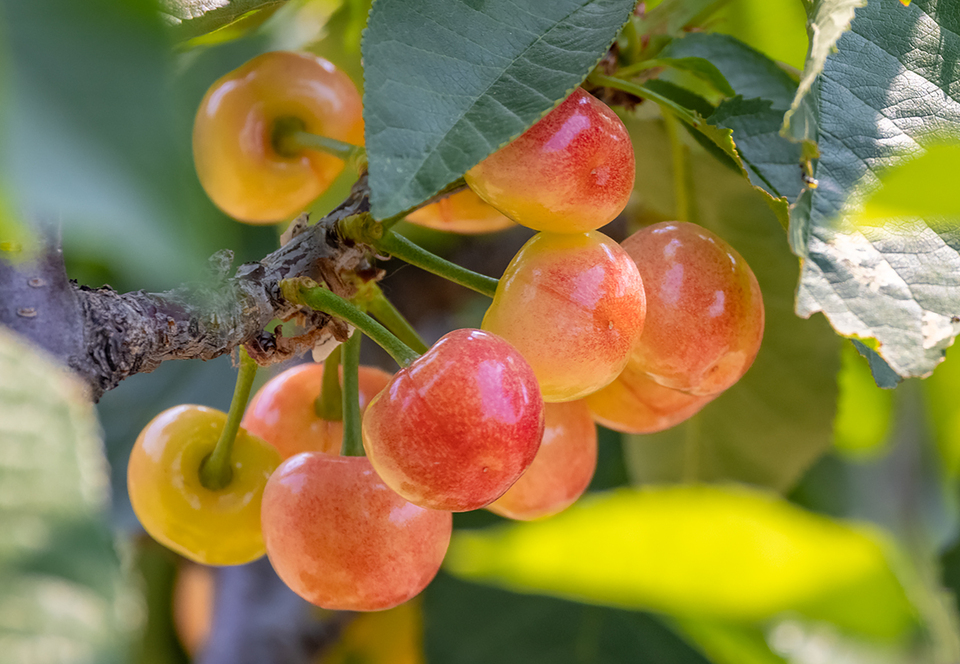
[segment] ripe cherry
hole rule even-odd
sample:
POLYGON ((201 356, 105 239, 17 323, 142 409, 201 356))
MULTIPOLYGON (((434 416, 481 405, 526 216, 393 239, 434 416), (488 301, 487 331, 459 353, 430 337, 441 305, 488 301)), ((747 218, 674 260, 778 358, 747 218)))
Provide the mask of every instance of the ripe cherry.
POLYGON ((696 396, 660 385, 630 362, 626 368, 612 384, 586 397, 585 401, 594 420, 605 427, 624 433, 643 434, 658 432, 672 427, 690 418, 716 397, 716 395, 696 396))
MULTIPOLYGON (((317 415, 315 402, 321 391, 324 364, 307 362, 289 369, 271 379, 256 393, 247 408, 242 423, 245 429, 274 445, 284 459, 301 452, 316 451, 337 455, 340 451, 343 433, 343 422, 326 420, 317 415)), ((386 386, 392 376, 388 373, 373 367, 359 367, 360 406, 363 410, 369 401, 386 386)))
POLYGON ((232 479, 224 489, 214 491, 202 486, 200 478, 200 465, 213 451, 226 421, 226 414, 214 409, 193 405, 181 405, 160 413, 140 432, 131 454, 128 467, 128 492, 135 513, 148 533, 161 543, 191 560, 208 565, 235 565, 249 562, 263 555, 265 549, 260 527, 260 506, 262 493, 268 479, 282 460, 275 448, 242 429, 238 431, 231 455, 232 479))
POLYGON ((533 462, 516 483, 503 495, 486 507, 491 511, 511 519, 530 520, 555 514, 565 509, 578 499, 588 487, 595 471, 597 460, 597 431, 585 402, 545 403, 545 428, 540 448, 533 462))
POLYGON ((726 242, 711 232, 694 224, 682 222, 664 222, 642 229, 623 241, 622 246, 636 262, 646 289, 648 323, 632 351, 631 362, 663 386, 697 395, 714 395, 733 385, 750 367, 760 347, 764 324, 764 311, 762 295, 755 276, 743 258, 726 242))
POLYGON ((276 144, 278 123, 352 144, 363 144, 362 102, 356 87, 348 77, 324 59, 306 53, 270 52, 257 57, 215 82, 202 100, 194 124, 193 147, 196 170, 202 185, 213 202, 225 212, 238 220, 254 223, 270 223, 290 219, 328 188, 344 167, 342 159, 312 149, 291 155, 278 152, 276 144))
POLYGON ((473 190, 466 189, 449 196, 407 215, 406 219, 418 225, 443 231, 465 234, 475 234, 495 232, 514 226, 513 222, 494 208, 481 200, 473 190))
POLYGON ((644 287, 633 259, 615 242, 600 232, 574 234, 538 233, 525 244, 510 263, 499 282, 493 302, 483 319, 482 328, 501 336, 516 347, 533 368, 545 402, 577 400, 611 383, 623 369, 644 325, 645 313, 644 287))
POLYGON ((262 511, 262 527, 269 559, 280 578, 293 590, 308 601, 327 609, 369 611, 391 608, 415 596, 432 580, 439 568, 450 540, 452 525, 451 513, 421 508, 402 498, 382 482, 365 457, 340 457, 306 451, 284 461, 271 478, 264 492, 262 511))
POLYGON ((610 108, 578 87, 568 98, 519 137, 485 159, 465 174, 466 183, 484 200, 518 223, 537 230, 572 233, 594 230, 612 221, 625 207, 633 188, 635 173, 634 153, 628 132, 622 122, 610 108))
POLYGON ((473 510, 485 506, 503 494, 532 462, 543 434, 543 403, 533 371, 519 353, 508 343, 494 334, 480 330, 460 329, 447 334, 417 360, 396 374, 387 387, 369 404, 363 418, 363 441, 369 460, 386 484, 410 501, 428 508, 455 511, 473 510))

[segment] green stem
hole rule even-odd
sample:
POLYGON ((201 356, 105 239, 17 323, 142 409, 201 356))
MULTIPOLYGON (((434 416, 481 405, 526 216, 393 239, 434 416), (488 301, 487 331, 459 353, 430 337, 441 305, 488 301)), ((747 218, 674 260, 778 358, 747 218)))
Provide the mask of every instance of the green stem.
POLYGON ((499 280, 472 271, 444 259, 420 247, 401 235, 391 232, 373 243, 374 247, 406 262, 491 298, 495 295, 499 280))
POLYGON ((368 311, 388 329, 402 341, 415 351, 419 353, 425 353, 428 347, 415 329, 396 308, 383 293, 381 289, 377 286, 374 291, 374 295, 368 303, 368 311))
POLYGON ((305 151, 320 151, 348 162, 366 155, 364 147, 355 145, 306 131, 303 122, 294 117, 284 117, 275 121, 273 131, 273 142, 274 148, 280 155, 293 156, 305 151))
POLYGON ((336 346, 324 362, 321 391, 320 395, 315 399, 314 408, 317 416, 324 420, 331 421, 339 421, 343 419, 342 402, 342 393, 339 376, 339 370, 341 355, 341 346, 336 346))
POLYGON ((671 145, 673 178, 675 201, 675 212, 677 221, 690 221, 690 194, 688 184, 686 147, 683 143, 680 134, 680 127, 678 121, 672 112, 664 109, 662 113, 671 145))
POLYGON ((651 100, 663 108, 673 112, 677 118, 695 127, 701 126, 702 120, 696 113, 674 101, 641 84, 605 75, 595 73, 588 76, 588 81, 594 85, 608 87, 621 90, 637 96, 651 100))
POLYGON ((343 344, 343 383, 342 406, 344 418, 343 435, 341 450, 341 456, 364 456, 361 427, 361 416, 359 404, 359 380, 358 375, 360 355, 360 343, 363 335, 358 329, 348 341, 343 344))
POLYGON ((342 319, 362 331, 385 350, 402 367, 406 367, 419 357, 417 353, 401 341, 382 325, 354 305, 311 280, 303 279, 286 279, 280 281, 281 294, 290 302, 302 304, 342 319))
POLYGON ((243 346, 239 346, 240 363, 237 380, 226 422, 214 450, 201 464, 199 472, 201 484, 212 492, 225 488, 232 481, 231 455, 232 449, 250 394, 258 366, 255 361, 250 358, 243 346))

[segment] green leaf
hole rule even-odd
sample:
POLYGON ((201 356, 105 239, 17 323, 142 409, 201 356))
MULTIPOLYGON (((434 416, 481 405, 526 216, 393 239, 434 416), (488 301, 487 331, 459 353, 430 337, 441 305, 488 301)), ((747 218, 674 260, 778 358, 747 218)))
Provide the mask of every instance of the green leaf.
POLYGON ((706 653, 713 664, 787 664, 787 660, 772 651, 761 628, 748 625, 731 624, 716 621, 689 619, 681 619, 677 621, 678 627, 706 653))
MULTIPOLYGON (((826 61, 843 33, 849 28, 856 9, 867 5, 867 0, 814 0, 810 3, 805 3, 808 15, 808 30, 809 44, 806 61, 797 91, 784 120, 784 134, 797 141, 817 142, 817 113, 819 102, 815 84, 824 69, 826 61)), ((886 26, 889 30, 896 30, 903 26, 897 23, 886 26)))
POLYGON ((931 377, 923 381, 922 385, 926 399, 926 415, 940 456, 942 469, 951 477, 960 477, 960 410, 957 406, 957 396, 960 392, 960 348, 956 345, 947 350, 946 361, 939 365, 931 377))
POLYGON ((644 34, 665 33, 670 35, 679 34, 685 27, 699 25, 724 5, 729 4, 730 0, 665 0, 637 19, 637 33, 644 34))
POLYGON ((171 25, 171 29, 176 39, 183 41, 219 30, 264 10, 274 10, 285 4, 288 0, 159 0, 161 12, 171 25))
POLYGON ((708 84, 716 91, 725 96, 734 96, 736 93, 719 69, 707 59, 700 57, 658 57, 650 60, 646 60, 641 63, 644 69, 659 67, 666 67, 689 73, 708 84))
POLYGON ((885 541, 878 533, 808 512, 772 495, 734 487, 684 486, 591 494, 561 514, 547 520, 455 533, 444 564, 447 570, 459 576, 525 592, 547 593, 610 606, 648 610, 691 618, 711 618, 732 623, 759 624, 789 613, 830 622, 843 629, 877 639, 901 636, 914 625, 913 610, 890 564, 885 541))
POLYGON ((797 313, 805 318, 822 311, 839 334, 867 342, 898 375, 905 377, 929 375, 960 330, 960 281, 955 277, 960 271, 960 228, 955 219, 905 216, 876 221, 861 217, 863 200, 879 186, 878 174, 923 151, 923 147, 956 140, 960 133, 960 93, 956 86, 956 63, 960 56, 960 23, 951 5, 924 0, 905 7, 896 2, 873 2, 858 10, 849 30, 837 41, 837 51, 827 57, 814 92, 807 96, 818 107, 818 127, 814 127, 820 155, 815 174, 820 186, 803 193, 791 218, 791 243, 804 264, 797 296, 797 313))
POLYGON ((502 664, 579 664, 583 662, 602 664, 710 664, 705 658, 654 617, 647 614, 586 605, 553 598, 518 594, 457 580, 441 572, 424 593, 425 658, 430 662, 455 662, 459 664, 487 664, 495 661, 502 664))
POLYGON ((895 217, 923 217, 946 216, 960 219, 960 199, 956 192, 956 175, 960 170, 960 144, 946 144, 930 146, 925 152, 879 175, 879 187, 864 203, 859 218, 865 221, 880 221, 895 217))
POLYGON ((579 85, 607 50, 634 7, 634 0, 556 0, 551 2, 499 0, 379 0, 374 3, 362 45, 365 73, 364 111, 373 216, 380 219, 399 214, 431 196, 534 123, 579 85))
POLYGON ((884 389, 895 389, 903 379, 880 357, 874 349, 866 345, 858 339, 852 339, 853 345, 862 357, 866 358, 874 381, 879 388, 884 389))
POLYGON ((798 69, 802 68, 808 48, 808 38, 806 30, 807 20, 804 3, 793 0, 738 0, 727 5, 712 26, 718 31, 728 34, 746 43, 770 57, 798 69))
POLYGON ((704 58, 716 67, 736 93, 747 99, 756 98, 770 100, 773 108, 781 110, 781 117, 790 104, 797 90, 797 83, 780 67, 773 61, 758 51, 730 36, 713 33, 692 33, 682 38, 671 41, 659 54, 659 58, 704 58))
MULTIPOLYGON (((745 180, 716 161, 702 158, 691 160, 695 215, 693 219, 723 237, 744 257, 756 275, 764 297, 766 323, 762 345, 754 365, 741 380, 692 419, 672 429, 652 435, 627 437, 626 449, 634 478, 643 481, 676 481, 682 479, 735 479, 785 490, 791 486, 815 459, 830 448, 837 390, 835 382, 841 343, 823 320, 802 321, 793 314, 793 297, 799 267, 765 202, 745 180)), ((646 157, 638 162, 636 198, 656 203, 658 217, 671 219, 673 201, 663 200, 663 192, 671 189, 668 176, 670 165, 669 145, 657 121, 627 121, 636 152, 646 157)))
POLYGON ((94 409, 81 385, 43 355, 0 326, 0 642, 4 643, 0 660, 10 662, 119 664, 124 658, 124 651, 139 608, 124 586, 120 564, 104 514, 109 502, 107 473, 94 409))

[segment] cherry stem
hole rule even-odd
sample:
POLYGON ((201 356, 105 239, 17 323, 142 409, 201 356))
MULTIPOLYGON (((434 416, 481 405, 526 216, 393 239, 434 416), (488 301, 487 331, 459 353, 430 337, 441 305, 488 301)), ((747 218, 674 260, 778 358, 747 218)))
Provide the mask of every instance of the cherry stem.
POLYGON ((359 402, 359 381, 358 374, 360 358, 360 345, 363 334, 358 330, 342 345, 343 379, 342 406, 343 414, 343 436, 341 450, 341 456, 365 456, 362 439, 361 416, 359 402))
POLYGON ((309 279, 303 278, 283 279, 279 283, 283 297, 293 303, 302 304, 314 309, 342 319, 362 331, 385 350, 401 367, 406 367, 421 355, 405 344, 385 327, 351 303, 309 279))
POLYGON ((652 101, 662 108, 673 112, 678 119, 694 127, 699 127, 704 121, 697 116, 695 112, 639 83, 597 73, 592 73, 587 79, 591 84, 620 90, 652 101))
POLYGON ((425 353, 428 347, 417 331, 402 314, 389 300, 383 293, 379 286, 375 286, 375 289, 367 307, 368 312, 413 350, 419 353, 425 353))
POLYGON ((496 292, 498 280, 469 270, 436 255, 422 248, 401 235, 391 232, 372 243, 375 248, 429 272, 437 275, 488 297, 493 298, 496 292))
POLYGON ((274 148, 279 154, 292 157, 304 151, 319 151, 341 159, 346 162, 359 159, 365 155, 365 148, 306 131, 303 122, 295 117, 283 117, 276 120, 273 127, 273 142, 274 148))
POLYGON ((341 357, 341 346, 337 346, 328 356, 324 362, 321 391, 314 403, 315 412, 318 417, 327 421, 339 421, 343 419, 342 400, 343 399, 339 376, 339 368, 341 357))
POLYGON ((671 147, 676 221, 690 221, 690 193, 688 185, 688 171, 687 148, 683 143, 681 139, 679 122, 672 111, 665 109, 661 109, 667 133, 670 141, 671 147))
POLYGON ((212 491, 218 491, 228 486, 232 479, 231 453, 250 394, 258 366, 254 360, 248 355, 244 347, 240 346, 238 351, 240 364, 235 388, 226 422, 213 452, 202 461, 199 471, 201 485, 212 491))

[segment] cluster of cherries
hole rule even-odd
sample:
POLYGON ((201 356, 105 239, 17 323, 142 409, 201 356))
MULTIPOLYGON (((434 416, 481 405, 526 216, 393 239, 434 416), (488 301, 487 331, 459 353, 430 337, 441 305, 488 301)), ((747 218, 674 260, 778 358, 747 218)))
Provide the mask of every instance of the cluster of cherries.
MULTIPOLYGON (((567 99, 517 139, 472 168, 465 177, 470 189, 410 214, 411 221, 463 232, 485 232, 518 223, 540 231, 519 250, 502 277, 480 330, 454 330, 394 375, 363 366, 359 373, 364 456, 340 456, 343 423, 318 416, 317 398, 324 388, 323 363, 295 366, 271 380, 256 394, 245 413, 230 459, 231 479, 215 491, 202 483, 200 470, 224 429, 227 414, 197 406, 180 406, 161 413, 140 434, 129 462, 130 499, 144 527, 159 541, 188 557, 206 564, 241 564, 266 553, 280 577, 297 593, 326 609, 375 610, 395 606, 420 592, 438 571, 451 535, 451 512, 485 508, 514 519, 536 519, 564 510, 586 490, 596 466, 596 422, 626 433, 658 432, 691 416, 744 375, 759 349, 764 319, 761 292, 751 269, 725 241, 692 223, 666 222, 647 227, 619 244, 595 230, 622 212, 634 186, 634 152, 625 126, 605 104, 578 88, 567 99)), ((344 162, 324 152, 298 148, 277 138, 280 125, 358 145, 363 133, 360 97, 350 81, 330 64, 309 54, 273 53, 261 56, 214 84, 201 105, 194 130, 197 173, 212 199, 235 218, 256 223, 288 219, 309 203, 336 177, 344 162)))

